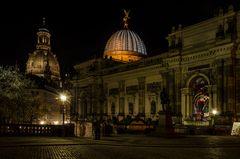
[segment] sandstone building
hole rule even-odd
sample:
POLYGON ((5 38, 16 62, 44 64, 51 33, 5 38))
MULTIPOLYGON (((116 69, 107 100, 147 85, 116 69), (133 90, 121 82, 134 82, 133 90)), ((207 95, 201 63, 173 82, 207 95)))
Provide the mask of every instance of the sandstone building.
POLYGON ((168 51, 164 52, 152 57, 147 57, 147 49, 138 34, 126 27, 114 33, 106 43, 105 51, 102 58, 96 58, 81 63, 74 66, 78 74, 72 79, 73 106, 80 119, 111 119, 115 118, 120 121, 130 116, 133 119, 137 117, 146 120, 150 119, 153 121, 158 119, 158 113, 164 109, 160 95, 164 89, 169 101, 169 105, 174 117, 180 118, 180 123, 186 125, 201 125, 206 126, 210 125, 211 119, 214 115, 211 111, 216 110, 218 115, 229 116, 234 120, 238 120, 240 113, 240 49, 239 45, 240 39, 240 11, 235 11, 231 5, 227 11, 220 10, 217 16, 190 26, 184 27, 180 25, 172 30, 166 38, 168 41, 168 51))

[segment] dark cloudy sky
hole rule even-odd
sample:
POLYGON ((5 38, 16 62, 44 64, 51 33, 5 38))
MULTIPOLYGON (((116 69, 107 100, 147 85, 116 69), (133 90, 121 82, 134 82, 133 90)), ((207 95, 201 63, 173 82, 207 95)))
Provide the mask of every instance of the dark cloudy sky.
POLYGON ((69 0, 65 1, 55 0, 44 0, 40 1, 36 0, 30 1, 20 1, 15 2, 11 1, 1 4, 0 11, 0 26, 1 32, 0 43, 0 65, 13 65, 17 62, 23 72, 27 59, 28 53, 32 53, 35 49, 36 43, 36 33, 38 28, 42 22, 42 17, 46 17, 46 22, 52 35, 51 40, 52 52, 57 56, 62 70, 66 71, 75 64, 90 58, 96 55, 102 55, 104 50, 105 45, 109 37, 115 32, 123 28, 122 21, 123 15, 123 9, 130 9, 129 29, 135 31, 141 38, 144 42, 149 56, 159 54, 167 50, 167 42, 165 38, 170 31, 172 26, 176 26, 180 23, 184 27, 207 19, 213 17, 215 11, 221 6, 226 11, 229 4, 233 4, 239 9, 240 4, 239 0, 78 0, 69 0))

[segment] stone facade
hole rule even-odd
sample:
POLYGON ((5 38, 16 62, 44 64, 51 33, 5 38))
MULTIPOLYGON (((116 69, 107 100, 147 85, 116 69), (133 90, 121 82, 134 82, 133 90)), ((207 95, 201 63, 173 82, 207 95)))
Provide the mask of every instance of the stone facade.
POLYGON ((154 120, 158 119, 158 112, 163 110, 161 102, 160 94, 165 87, 170 102, 169 105, 173 114, 180 117, 183 124, 194 123, 205 125, 209 125, 211 119, 214 115, 211 110, 217 110, 218 114, 225 115, 231 115, 235 121, 240 114, 240 93, 239 89, 240 79, 240 60, 240 50, 239 46, 240 28, 240 12, 235 12, 231 6, 225 14, 220 10, 219 15, 215 17, 199 23, 183 28, 180 24, 177 30, 173 27, 172 31, 166 38, 169 43, 169 50, 156 56, 145 58, 139 61, 121 64, 105 58, 92 59, 74 66, 78 74, 72 80, 73 87, 72 91, 73 97, 73 107, 81 119, 90 119, 94 118, 105 119, 112 119, 113 117, 121 120, 129 116, 133 118, 139 117, 145 120, 149 119, 154 120))

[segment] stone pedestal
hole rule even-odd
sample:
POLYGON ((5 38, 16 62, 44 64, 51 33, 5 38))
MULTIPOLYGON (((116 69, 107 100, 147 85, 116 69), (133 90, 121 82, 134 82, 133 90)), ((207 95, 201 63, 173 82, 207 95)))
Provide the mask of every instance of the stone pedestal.
POLYGON ((84 122, 80 124, 79 136, 84 137, 92 137, 93 131, 93 129, 92 122, 84 122))
POLYGON ((173 135, 174 133, 174 131, 172 123, 172 119, 171 112, 169 111, 162 111, 164 112, 160 112, 159 115, 159 121, 158 125, 156 129, 156 135, 162 136, 166 136, 173 135))

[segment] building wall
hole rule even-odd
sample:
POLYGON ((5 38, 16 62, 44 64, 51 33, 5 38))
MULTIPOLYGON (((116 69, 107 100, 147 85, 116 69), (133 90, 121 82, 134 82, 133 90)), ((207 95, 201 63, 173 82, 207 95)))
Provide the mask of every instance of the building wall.
MULTIPOLYGON (((213 115, 212 110, 216 109, 218 113, 223 115, 232 114, 235 119, 240 115, 240 101, 239 86, 240 82, 239 61, 239 34, 240 16, 239 12, 233 12, 230 10, 225 14, 219 14, 218 16, 200 23, 184 28, 179 27, 178 31, 172 31, 167 38, 169 42, 169 51, 152 57, 146 58, 141 61, 118 65, 110 68, 99 67, 93 71, 88 71, 83 74, 80 71, 77 77, 72 82, 74 86, 74 91, 77 98, 75 104, 76 111, 80 111, 80 115, 90 119, 94 117, 108 119, 115 117, 120 121, 130 115, 133 118, 139 117, 145 120, 149 118, 153 120, 158 119, 158 112, 163 110, 160 94, 165 87, 170 101, 169 105, 174 115, 181 115, 183 123, 189 120, 194 121, 198 120, 205 121, 210 121, 213 115), (82 111, 83 107, 81 101, 86 100, 85 107, 89 110, 87 113, 82 111), (198 114, 197 108, 201 106, 204 108, 203 114, 198 114), (223 26, 223 34, 220 34, 219 26, 223 26), (177 40, 178 45, 173 44, 172 40, 177 40), (153 111, 154 104, 157 111, 153 111)), ((105 59, 97 59, 100 61, 97 65, 102 65, 105 59)), ((76 68, 81 70, 81 63, 76 68)), ((86 67, 86 61, 83 66, 86 67)), ((91 65, 91 62, 87 64, 91 65)))

